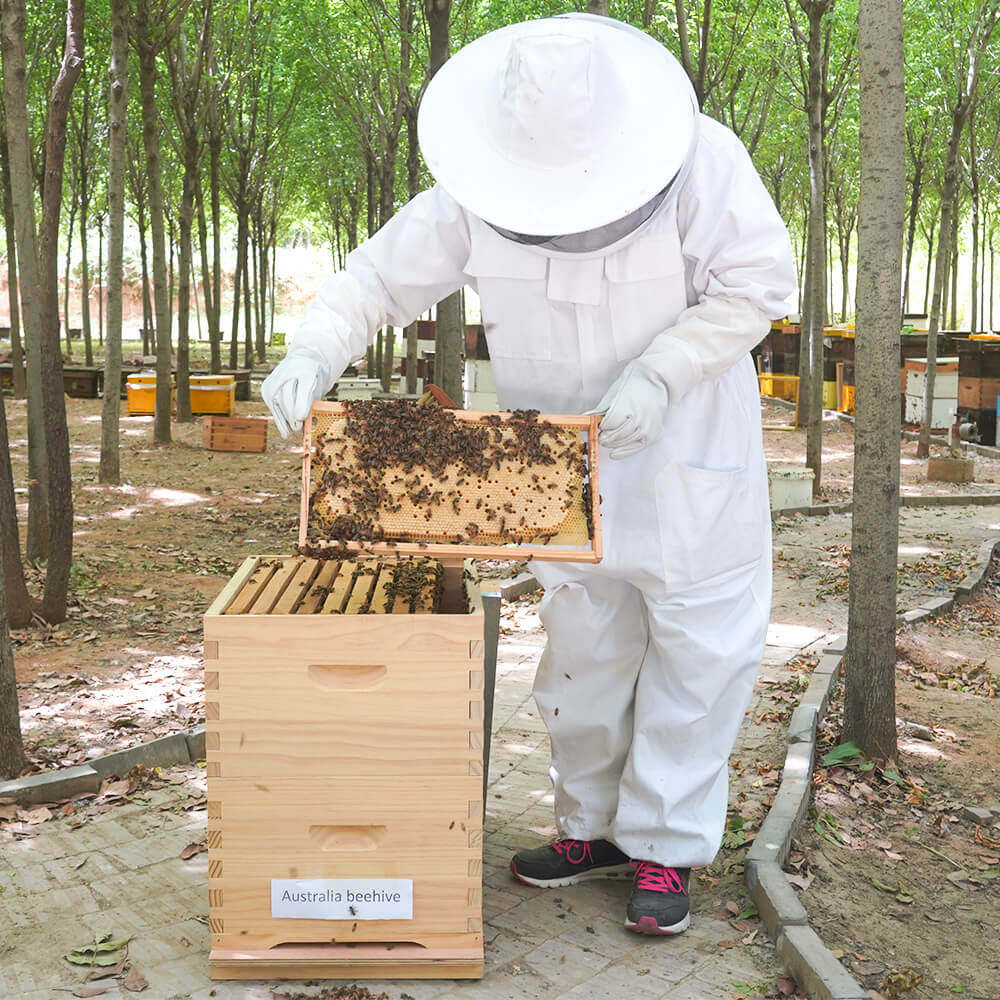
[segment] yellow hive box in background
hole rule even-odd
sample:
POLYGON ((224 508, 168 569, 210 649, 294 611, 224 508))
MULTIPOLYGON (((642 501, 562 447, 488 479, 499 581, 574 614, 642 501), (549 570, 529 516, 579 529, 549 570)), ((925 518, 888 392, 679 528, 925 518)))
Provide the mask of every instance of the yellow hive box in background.
POLYGON ((212 414, 233 415, 235 407, 235 395, 236 387, 234 375, 190 375, 190 391, 191 411, 193 415, 212 414))
MULTIPOLYGON (((155 415, 156 384, 157 380, 156 373, 143 372, 145 373, 131 374, 127 377, 126 388, 128 411, 129 415, 155 415)), ((171 391, 171 410, 173 410, 174 397, 175 391, 172 384, 171 391)))

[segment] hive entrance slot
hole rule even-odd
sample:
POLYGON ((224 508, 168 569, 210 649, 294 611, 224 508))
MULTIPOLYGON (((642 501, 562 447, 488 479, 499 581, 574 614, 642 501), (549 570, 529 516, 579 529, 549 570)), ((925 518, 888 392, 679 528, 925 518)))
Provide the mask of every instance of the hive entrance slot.
POLYGON ((308 675, 311 681, 324 689, 341 690, 371 690, 379 686, 387 676, 387 666, 381 665, 309 664, 308 675))
POLYGON ((387 828, 383 825, 352 826, 344 825, 337 826, 315 825, 309 827, 309 838, 323 851, 365 851, 377 848, 385 836, 387 828))
POLYGON ((314 953, 316 957, 328 956, 336 952, 350 952, 354 954, 368 952, 384 952, 412 950, 427 951, 427 946, 415 941, 366 941, 362 942, 283 942, 269 947, 268 952, 295 952, 297 958, 305 958, 307 953, 314 953))

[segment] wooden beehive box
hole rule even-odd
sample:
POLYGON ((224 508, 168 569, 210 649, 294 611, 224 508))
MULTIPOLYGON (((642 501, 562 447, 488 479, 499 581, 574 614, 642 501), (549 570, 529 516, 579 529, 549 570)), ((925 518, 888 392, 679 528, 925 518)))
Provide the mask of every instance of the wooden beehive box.
POLYGON ((203 447, 208 450, 242 452, 256 452, 261 453, 267 451, 267 421, 262 418, 243 418, 217 415, 202 417, 203 436, 203 447))
POLYGON ((484 616, 470 558, 484 556, 595 561, 601 557, 595 417, 542 417, 532 413, 480 414, 369 401, 315 406, 305 434, 299 556, 249 558, 205 615, 205 636, 211 970, 214 978, 474 978, 483 975, 482 874, 484 616))
POLYGON ((300 557, 249 557, 205 615, 206 716, 211 974, 216 979, 331 978, 471 978, 482 976, 483 611, 469 563, 444 565, 435 560, 368 557, 320 560, 300 557))

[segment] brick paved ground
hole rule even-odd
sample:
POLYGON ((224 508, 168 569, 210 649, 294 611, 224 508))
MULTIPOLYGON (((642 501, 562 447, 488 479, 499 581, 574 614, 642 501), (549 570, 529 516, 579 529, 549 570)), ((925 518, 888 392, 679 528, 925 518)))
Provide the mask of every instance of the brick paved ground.
MULTIPOLYGON (((543 892, 513 881, 507 868, 512 851, 543 842, 553 834, 546 734, 529 693, 543 638, 532 610, 519 611, 517 627, 501 641, 484 851, 486 974, 481 982, 364 982, 375 995, 383 990, 394 1000, 404 993, 417 1000, 454 997, 460 1000, 654 999, 689 1000, 732 996, 734 982, 773 983, 778 971, 768 947, 719 949, 720 924, 712 918, 713 902, 696 892, 691 930, 674 939, 652 939, 626 933, 622 925, 627 882, 599 882, 543 892)), ((185 862, 178 857, 185 845, 204 838, 204 812, 169 811, 176 789, 151 792, 146 803, 127 803, 72 831, 64 819, 41 824, 34 839, 0 841, 0 997, 39 1000, 70 996, 69 990, 85 977, 61 957, 96 933, 131 934, 130 955, 151 985, 142 995, 147 1000, 238 1000, 269 1000, 275 983, 211 983, 208 977, 207 854, 185 862)), ((763 671, 774 670, 823 634, 813 629, 782 626, 772 628, 763 671)), ((752 724, 757 713, 751 705, 735 754, 750 755, 774 729, 752 724)), ((115 983, 105 996, 134 996, 115 983)))

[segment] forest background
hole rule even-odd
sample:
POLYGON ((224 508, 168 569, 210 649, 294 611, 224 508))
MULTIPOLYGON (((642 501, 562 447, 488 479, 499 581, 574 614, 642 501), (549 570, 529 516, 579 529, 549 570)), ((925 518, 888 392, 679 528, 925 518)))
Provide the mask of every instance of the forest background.
MULTIPOLYGON (((27 594, 10 463, 0 460, 0 506, 6 611, 12 625, 64 619, 72 553, 72 502, 64 399, 55 375, 65 354, 88 365, 104 354, 106 383, 116 385, 122 357, 123 315, 143 316, 136 346, 144 357, 155 353, 158 378, 154 441, 171 441, 170 375, 177 371, 176 419, 190 420, 187 378, 203 330, 210 369, 266 366, 281 353, 273 348, 279 249, 317 246, 332 267, 429 182, 416 142, 416 118, 422 89, 454 48, 504 23, 574 9, 565 4, 381 0, 88 0, 2 0, 4 112, 0 136, 10 337, 15 394, 28 394, 29 470, 24 556, 46 566, 45 593, 39 602, 27 594), (79 316, 80 343, 70 335, 79 316)), ((820 477, 822 329, 825 321, 850 318, 860 214, 862 94, 858 56, 880 46, 893 73, 907 66, 905 141, 887 140, 906 198, 902 309, 929 313, 929 327, 993 325, 996 160, 1000 115, 995 87, 997 56, 989 44, 998 17, 998 0, 964 0, 946 7, 908 6, 903 59, 890 31, 859 45, 857 0, 710 0, 611 4, 594 0, 586 8, 638 26, 672 50, 688 72, 704 110, 740 135, 790 229, 799 266, 803 323, 802 418, 808 429, 807 461, 820 477)), ((461 375, 463 304, 458 295, 437 305, 436 380, 455 398, 461 375)), ((367 365, 386 382, 398 353, 416 361, 416 325, 401 335, 388 328, 375 340, 367 365)), ((118 400, 109 393, 102 422, 101 482, 118 482, 118 400)), ((0 425, 0 459, 10 452, 0 425)))

